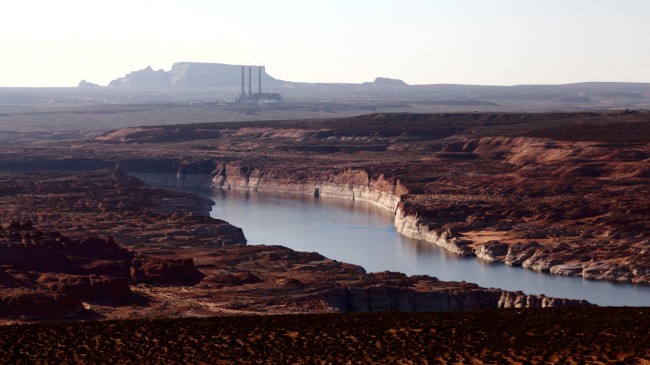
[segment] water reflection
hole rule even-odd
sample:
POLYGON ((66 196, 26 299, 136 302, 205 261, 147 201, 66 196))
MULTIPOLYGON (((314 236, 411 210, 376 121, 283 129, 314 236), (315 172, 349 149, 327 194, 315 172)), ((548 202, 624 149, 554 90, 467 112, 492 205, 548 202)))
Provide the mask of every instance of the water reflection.
POLYGON ((367 203, 345 199, 278 193, 262 193, 243 191, 206 190, 204 182, 192 180, 180 183, 175 178, 138 174, 152 185, 164 186, 196 192, 210 196, 216 203, 211 213, 213 217, 225 220, 242 228, 250 244, 278 244, 300 251, 314 251, 330 258, 363 266, 368 272, 387 271, 397 271, 412 275, 418 274, 434 276, 447 281, 462 281, 473 282, 486 287, 494 287, 559 297, 582 298, 600 305, 650 306, 650 287, 555 276, 507 266, 499 263, 490 263, 470 257, 459 257, 432 244, 407 238, 397 233, 393 226, 394 218, 392 213, 367 203))

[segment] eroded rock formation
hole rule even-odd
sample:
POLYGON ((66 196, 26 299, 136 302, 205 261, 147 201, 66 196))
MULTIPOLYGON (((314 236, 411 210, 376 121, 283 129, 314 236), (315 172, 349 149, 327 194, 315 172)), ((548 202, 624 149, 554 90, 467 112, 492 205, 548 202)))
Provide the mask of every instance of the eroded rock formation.
POLYGON ((117 305, 127 304, 137 299, 130 286, 140 282, 149 285, 190 285, 200 282, 204 275, 195 268, 192 258, 178 259, 167 257, 140 255, 116 245, 112 237, 102 238, 94 236, 77 239, 71 239, 57 232, 44 232, 33 226, 31 222, 13 222, 6 227, 0 227, 0 317, 39 318, 52 318, 77 316, 82 314, 82 302, 96 302, 117 305))
POLYGON ((79 314, 81 310, 81 302, 87 300, 99 300, 113 303, 126 300, 132 293, 128 283, 132 253, 116 245, 111 237, 106 238, 90 237, 74 241, 56 232, 44 232, 32 226, 31 222, 14 222, 0 230, 0 289, 3 299, 3 304, 0 308, 0 316, 45 317, 65 317, 79 314))

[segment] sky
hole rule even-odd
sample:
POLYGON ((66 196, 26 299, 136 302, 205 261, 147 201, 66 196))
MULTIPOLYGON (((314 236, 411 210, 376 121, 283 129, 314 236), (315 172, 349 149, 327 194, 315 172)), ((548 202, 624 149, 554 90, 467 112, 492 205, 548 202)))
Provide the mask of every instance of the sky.
POLYGON ((558 84, 593 81, 650 82, 650 0, 295 0, 110 0, 8 0, 0 2, 0 86, 76 86, 81 79, 103 85, 132 71, 148 67, 169 70, 174 62, 185 61, 265 65, 268 73, 279 79, 301 82, 368 82, 379 76, 402 79, 410 84, 477 84, 481 85, 558 84))

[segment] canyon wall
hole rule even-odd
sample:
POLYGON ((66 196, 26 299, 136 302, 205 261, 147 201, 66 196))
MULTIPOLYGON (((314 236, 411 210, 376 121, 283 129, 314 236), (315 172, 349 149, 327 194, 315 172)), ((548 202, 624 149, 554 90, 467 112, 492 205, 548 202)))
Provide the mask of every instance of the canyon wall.
POLYGON ((433 243, 449 251, 462 256, 469 256, 474 254, 474 250, 469 246, 472 242, 468 240, 460 239, 454 236, 450 229, 437 231, 429 226, 421 223, 417 213, 409 214, 405 212, 401 206, 397 209, 395 216, 395 226, 398 232, 408 237, 433 243))
POLYGON ((330 196, 368 202, 393 212, 397 231, 406 236, 435 244, 453 253, 557 275, 636 283, 650 283, 650 259, 648 253, 647 224, 643 221, 649 205, 642 197, 648 192, 645 178, 650 170, 647 148, 639 144, 626 146, 589 142, 569 142, 527 137, 484 137, 472 139, 449 139, 441 150, 422 158, 412 165, 385 163, 380 160, 371 163, 324 164, 303 157, 288 161, 269 160, 256 162, 249 159, 234 161, 215 161, 212 183, 215 188, 261 191, 288 192, 325 197, 330 196))
MULTIPOLYGON (((409 288, 382 286, 374 286, 362 288, 339 288, 329 293, 326 297, 327 303, 342 312, 373 312, 392 311, 415 312, 433 312, 462 311, 492 308, 541 308, 589 306, 588 301, 559 298, 552 298, 541 295, 528 295, 521 292, 504 291, 495 289, 473 288, 441 290, 437 288, 427 291, 419 291, 409 288)), ((460 286, 464 285, 456 283, 460 286)))
POLYGON ((399 196, 408 191, 399 180, 386 180, 383 175, 372 177, 367 171, 348 169, 339 174, 327 176, 319 176, 315 175, 298 178, 283 176, 278 172, 264 170, 239 164, 222 162, 217 165, 216 174, 212 180, 213 186, 225 189, 234 189, 277 192, 296 193, 315 196, 347 198, 357 201, 368 202, 396 213, 400 199, 399 196))
POLYGON ((395 226, 398 232, 408 237, 433 243, 451 252, 465 256, 474 254, 474 250, 469 247, 470 241, 457 238, 448 230, 437 231, 428 226, 421 223, 416 213, 407 214, 400 204, 402 195, 410 191, 398 180, 386 179, 383 174, 374 177, 368 172, 363 170, 347 169, 335 175, 325 176, 311 176, 300 179, 294 179, 287 177, 281 177, 280 173, 234 163, 220 162, 215 170, 216 174, 212 180, 213 186, 228 190, 232 189, 275 192, 296 193, 315 196, 345 198, 370 203, 388 210, 395 214, 395 226))

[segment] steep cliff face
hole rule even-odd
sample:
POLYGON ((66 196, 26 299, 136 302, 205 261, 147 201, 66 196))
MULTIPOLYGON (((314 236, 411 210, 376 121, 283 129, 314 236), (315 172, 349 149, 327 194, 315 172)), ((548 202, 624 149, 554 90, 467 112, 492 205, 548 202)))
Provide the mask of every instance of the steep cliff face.
POLYGON ((404 211, 403 206, 398 206, 395 217, 395 226, 398 232, 408 237, 433 243, 449 251, 462 256, 470 256, 474 254, 474 250, 469 245, 473 242, 455 237, 450 229, 436 229, 421 222, 417 214, 408 214, 404 211))
POLYGON ((395 226, 398 232, 412 238, 433 243, 459 255, 468 256, 474 254, 474 250, 470 247, 471 241, 457 237, 448 229, 437 230, 421 222, 416 212, 406 212, 400 203, 402 195, 409 193, 409 189, 397 179, 388 179, 383 174, 373 177, 368 171, 355 169, 346 169, 330 175, 314 175, 298 177, 283 174, 277 171, 261 169, 253 166, 222 162, 217 165, 215 176, 212 181, 214 186, 226 189, 239 189, 261 191, 288 192, 319 196, 327 196, 345 198, 371 203, 395 213, 395 226))
POLYGON ((562 298, 552 298, 541 295, 527 295, 519 291, 513 292, 503 291, 500 296, 497 304, 498 308, 542 308, 565 307, 576 307, 589 306, 589 303, 583 300, 579 300, 562 298))
POLYGON ((461 161, 482 159, 480 163, 463 163, 468 170, 462 178, 449 175, 441 175, 424 183, 408 181, 409 188, 398 177, 381 169, 348 168, 336 169, 326 166, 318 169, 306 164, 303 170, 286 164, 281 166, 236 162, 218 162, 212 182, 214 187, 300 193, 305 195, 332 196, 369 202, 395 213, 395 226, 398 232, 412 238, 432 243, 460 256, 476 256, 481 259, 553 274, 615 281, 650 282, 650 275, 644 217, 648 203, 641 198, 647 186, 638 176, 644 176, 648 161, 647 154, 640 145, 622 149, 612 145, 579 142, 546 141, 527 137, 486 137, 449 143, 435 158, 458 159, 462 155, 461 161), (615 201, 607 194, 618 194, 623 189, 631 191, 631 195, 615 201), (605 209, 588 197, 597 196, 617 210, 605 209), (483 176, 475 172, 495 162, 499 164, 483 176), (635 208, 623 210, 626 205, 635 208), (488 175, 492 185, 486 183, 488 175))
POLYGON ((261 313, 332 312, 417 311, 456 311, 491 308, 570 306, 590 306, 587 301, 546 298, 542 295, 535 296, 489 288, 483 288, 471 283, 442 281, 430 276, 410 276, 395 272, 366 273, 361 267, 328 259, 317 253, 299 252, 280 246, 251 245, 247 246, 218 248, 210 251, 192 250, 198 267, 205 276, 192 292, 182 293, 188 306, 194 300, 198 304, 210 298, 214 301, 211 308, 224 308, 234 310, 261 313), (200 290, 211 290, 206 293, 200 290))
POLYGON ((290 192, 316 196, 326 196, 348 198, 355 200, 368 202, 395 212, 399 202, 399 196, 407 192, 407 188, 398 180, 386 179, 383 174, 374 177, 366 170, 346 169, 333 174, 314 174, 306 176, 291 176, 278 171, 260 169, 256 167, 233 163, 220 162, 217 166, 215 175, 212 181, 214 186, 226 189, 240 189, 260 191, 290 192))
POLYGON ((492 308, 537 308, 589 306, 587 301, 559 298, 550 298, 543 295, 528 295, 521 292, 514 292, 474 287, 464 288, 462 284, 457 284, 460 288, 433 288, 429 291, 418 291, 411 287, 377 286, 358 288, 338 288, 328 293, 325 298, 328 304, 342 312, 375 312, 392 311, 415 312, 432 312, 461 311, 492 308))

